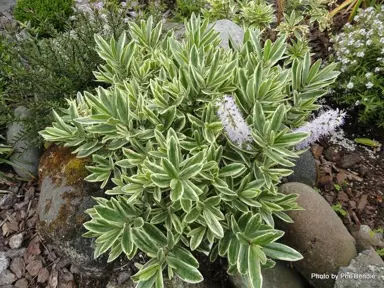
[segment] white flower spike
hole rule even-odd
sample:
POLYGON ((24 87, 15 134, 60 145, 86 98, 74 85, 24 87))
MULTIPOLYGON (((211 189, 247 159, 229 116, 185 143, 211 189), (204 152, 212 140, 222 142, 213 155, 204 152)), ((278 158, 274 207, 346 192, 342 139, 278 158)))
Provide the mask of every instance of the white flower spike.
POLYGON ((239 146, 244 146, 242 145, 252 141, 251 135, 251 131, 249 127, 245 121, 238 107, 237 106, 233 97, 229 95, 225 95, 217 104, 218 109, 217 114, 221 121, 223 125, 225 131, 229 139, 234 143, 239 146))
POLYGON ((321 114, 316 118, 310 122, 295 130, 294 132, 305 132, 310 133, 310 136, 295 147, 298 149, 302 149, 306 148, 311 144, 315 142, 321 138, 330 134, 334 132, 337 128, 343 124, 346 113, 337 109, 333 110, 326 111, 321 114))

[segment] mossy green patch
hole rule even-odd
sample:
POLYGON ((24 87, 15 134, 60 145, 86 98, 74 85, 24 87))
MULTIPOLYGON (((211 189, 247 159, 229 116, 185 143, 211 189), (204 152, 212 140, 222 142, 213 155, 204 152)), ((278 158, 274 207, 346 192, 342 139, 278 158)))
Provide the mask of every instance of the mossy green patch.
POLYGON ((90 160, 86 159, 73 158, 68 161, 64 168, 64 173, 66 180, 66 184, 71 185, 76 184, 82 181, 84 181, 84 178, 90 173, 86 170, 85 166, 89 161, 90 160))

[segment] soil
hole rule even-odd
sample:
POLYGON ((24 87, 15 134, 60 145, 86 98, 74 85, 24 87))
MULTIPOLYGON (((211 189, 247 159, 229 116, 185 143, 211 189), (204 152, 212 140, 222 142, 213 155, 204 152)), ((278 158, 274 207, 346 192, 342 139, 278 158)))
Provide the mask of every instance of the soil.
POLYGON ((0 237, 0 251, 4 251, 11 258, 9 270, 18 278, 13 287, 23 288, 32 287, 55 287, 68 288, 75 287, 75 277, 76 267, 70 265, 66 260, 59 257, 46 243, 38 233, 36 227, 38 220, 36 209, 38 201, 39 192, 36 181, 28 182, 19 182, 12 174, 8 173, 9 180, 0 180, 0 189, 6 201, 0 201, 0 226, 2 230, 0 237), (12 242, 13 235, 22 235, 22 242, 20 247, 16 248, 12 242))
POLYGON ((360 225, 364 224, 369 226, 372 230, 377 229, 384 228, 384 204, 383 200, 384 188, 384 151, 381 146, 376 148, 359 145, 356 145, 355 151, 350 151, 341 145, 332 143, 328 140, 326 140, 312 146, 312 151, 316 159, 318 166, 318 173, 317 186, 321 195, 327 200, 330 205, 336 205, 340 204, 344 212, 340 211, 338 213, 342 219, 347 228, 352 232, 359 229, 360 225))

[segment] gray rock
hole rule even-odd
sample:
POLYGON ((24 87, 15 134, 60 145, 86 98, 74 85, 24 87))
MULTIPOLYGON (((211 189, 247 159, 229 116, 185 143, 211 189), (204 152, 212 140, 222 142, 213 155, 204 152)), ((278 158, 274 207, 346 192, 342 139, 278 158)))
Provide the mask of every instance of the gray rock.
MULTIPOLYGON (((40 154, 41 156, 41 149, 31 146, 28 139, 19 139, 24 130, 24 126, 22 122, 18 121, 13 123, 8 127, 7 132, 7 143, 14 148, 14 152, 10 158, 10 159, 13 164, 11 164, 16 173, 21 177, 26 179, 30 179, 37 176, 40 154)), ((24 119, 31 114, 25 107, 19 106, 21 107, 16 108, 14 113, 17 118, 24 119)))
MULTIPOLYGON (((244 30, 239 26, 233 22, 229 20, 223 19, 225 20, 219 20, 212 24, 209 24, 209 28, 213 26, 213 29, 218 32, 221 40, 219 47, 226 48, 224 49, 229 49, 229 39, 231 38, 236 45, 239 45, 243 43, 244 35, 244 30)), ((182 40, 185 34, 185 27, 183 23, 170 22, 168 21, 163 24, 163 30, 166 31, 170 31, 170 30, 174 31, 175 38, 178 40, 182 40)))
MULTIPOLYGON (((297 272, 292 269, 288 268, 286 265, 281 262, 276 262, 276 264, 273 268, 269 269, 262 270, 263 279, 263 283, 262 287, 265 288, 302 288, 309 287, 308 285, 301 277, 297 272)), ((246 281, 243 280, 241 275, 237 274, 230 277, 232 283, 235 288, 248 288, 246 281)))
POLYGON ((165 32, 169 31, 173 31, 174 33, 175 38, 178 40, 182 40, 185 34, 185 25, 182 23, 174 22, 170 22, 168 21, 163 24, 163 31, 165 32))
POLYGON ((331 146, 327 148, 324 153, 325 158, 329 161, 336 162, 340 160, 340 148, 337 146, 331 146))
POLYGON ((19 249, 12 249, 8 250, 5 252, 4 252, 6 257, 9 258, 14 259, 12 258, 20 257, 25 253, 26 249, 27 248, 21 248, 19 249))
POLYGON ((317 177, 317 173, 315 160, 311 152, 309 150, 300 155, 300 156, 296 161, 296 165, 293 169, 294 173, 287 177, 287 178, 289 182, 297 182, 305 184, 312 187, 315 185, 317 177))
POLYGON ((361 251, 368 249, 373 246, 378 246, 376 247, 384 248, 384 244, 383 237, 382 233, 374 233, 369 226, 365 225, 361 225, 359 230, 357 232, 353 233, 353 235, 356 241, 356 245, 358 250, 361 251))
POLYGON ((124 271, 118 274, 117 279, 118 284, 122 284, 129 280, 132 275, 132 271, 129 269, 126 271, 124 271))
MULTIPOLYGON (((90 218, 83 211, 94 206, 95 202, 91 197, 99 197, 103 195, 103 191, 101 191, 98 184, 91 184, 83 180, 87 173, 85 165, 89 159, 79 159, 74 156, 69 149, 53 146, 43 154, 39 169, 40 187, 40 193, 37 211, 40 219, 38 229, 42 236, 48 243, 52 247, 65 258, 80 268, 81 272, 90 277, 99 278, 103 278, 110 275, 109 270, 113 269, 113 265, 107 265, 106 257, 101 257, 96 260, 93 259, 94 247, 94 239, 85 238, 81 235, 86 232, 82 224, 90 218)), ((122 264, 116 261, 115 264, 122 264)))
POLYGON ((220 36, 221 42, 219 46, 226 49, 229 49, 229 39, 231 38, 236 45, 239 45, 243 43, 244 35, 244 30, 240 26, 229 20, 223 19, 225 20, 219 20, 214 23, 209 25, 213 25, 215 31, 219 32, 220 36))
POLYGON ((377 254, 377 253, 372 249, 361 252, 356 258, 352 260, 349 266, 340 268, 336 282, 334 288, 380 288, 384 287, 384 262, 377 254))
POLYGON ((6 256, 5 252, 1 251, 0 252, 0 274, 4 272, 9 266, 9 260, 6 256))
POLYGON ((23 233, 18 233, 20 234, 15 234, 10 237, 9 241, 9 245, 11 249, 17 249, 21 247, 24 237, 23 233))
POLYGON ((17 197, 16 193, 12 191, 9 192, 11 193, 8 193, 0 197, 0 209, 4 209, 4 210, 14 205, 17 201, 18 200, 17 197))
POLYGON ((363 160, 359 155, 355 154, 348 154, 344 156, 340 159, 340 167, 345 168, 345 169, 353 167, 354 165, 359 163, 363 160))
POLYGON ((277 223, 278 228, 286 232, 283 238, 284 243, 297 250, 304 256, 304 259, 293 263, 299 272, 315 287, 328 288, 333 287, 334 281, 330 276, 332 273, 337 274, 340 267, 347 266, 356 255, 355 241, 346 228, 340 219, 321 195, 308 186, 300 183, 287 183, 280 186, 280 192, 287 194, 299 193, 298 204, 305 210, 301 211, 291 211, 287 213, 295 222, 291 224, 279 221, 277 223), (328 279, 321 279, 314 277, 312 273, 329 275, 328 279))
POLYGON ((8 270, 4 270, 0 275, 0 285, 7 285, 11 284, 17 280, 16 276, 11 272, 8 270))
POLYGON ((16 4, 16 0, 0 0, 0 12, 4 12, 9 10, 16 4))
POLYGON ((358 254, 358 256, 353 260, 352 260, 350 266, 354 260, 362 264, 363 263, 366 265, 375 265, 384 266, 384 262, 383 260, 373 248, 372 247, 358 254))
POLYGON ((28 280, 25 278, 21 278, 23 279, 20 279, 16 282, 14 286, 16 287, 14 288, 27 288, 29 283, 28 284, 28 280))

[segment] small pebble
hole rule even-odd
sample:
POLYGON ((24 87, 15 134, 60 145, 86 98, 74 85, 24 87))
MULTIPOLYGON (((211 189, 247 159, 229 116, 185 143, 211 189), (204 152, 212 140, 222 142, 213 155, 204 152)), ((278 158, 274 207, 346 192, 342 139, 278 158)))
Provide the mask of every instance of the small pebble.
POLYGON ((9 258, 8 260, 4 252, 1 251, 0 254, 0 274, 8 268, 9 264, 9 258))
POLYGON ((10 237, 9 241, 9 245, 11 249, 17 249, 21 247, 24 237, 23 233, 18 233, 20 234, 16 234, 10 237))

